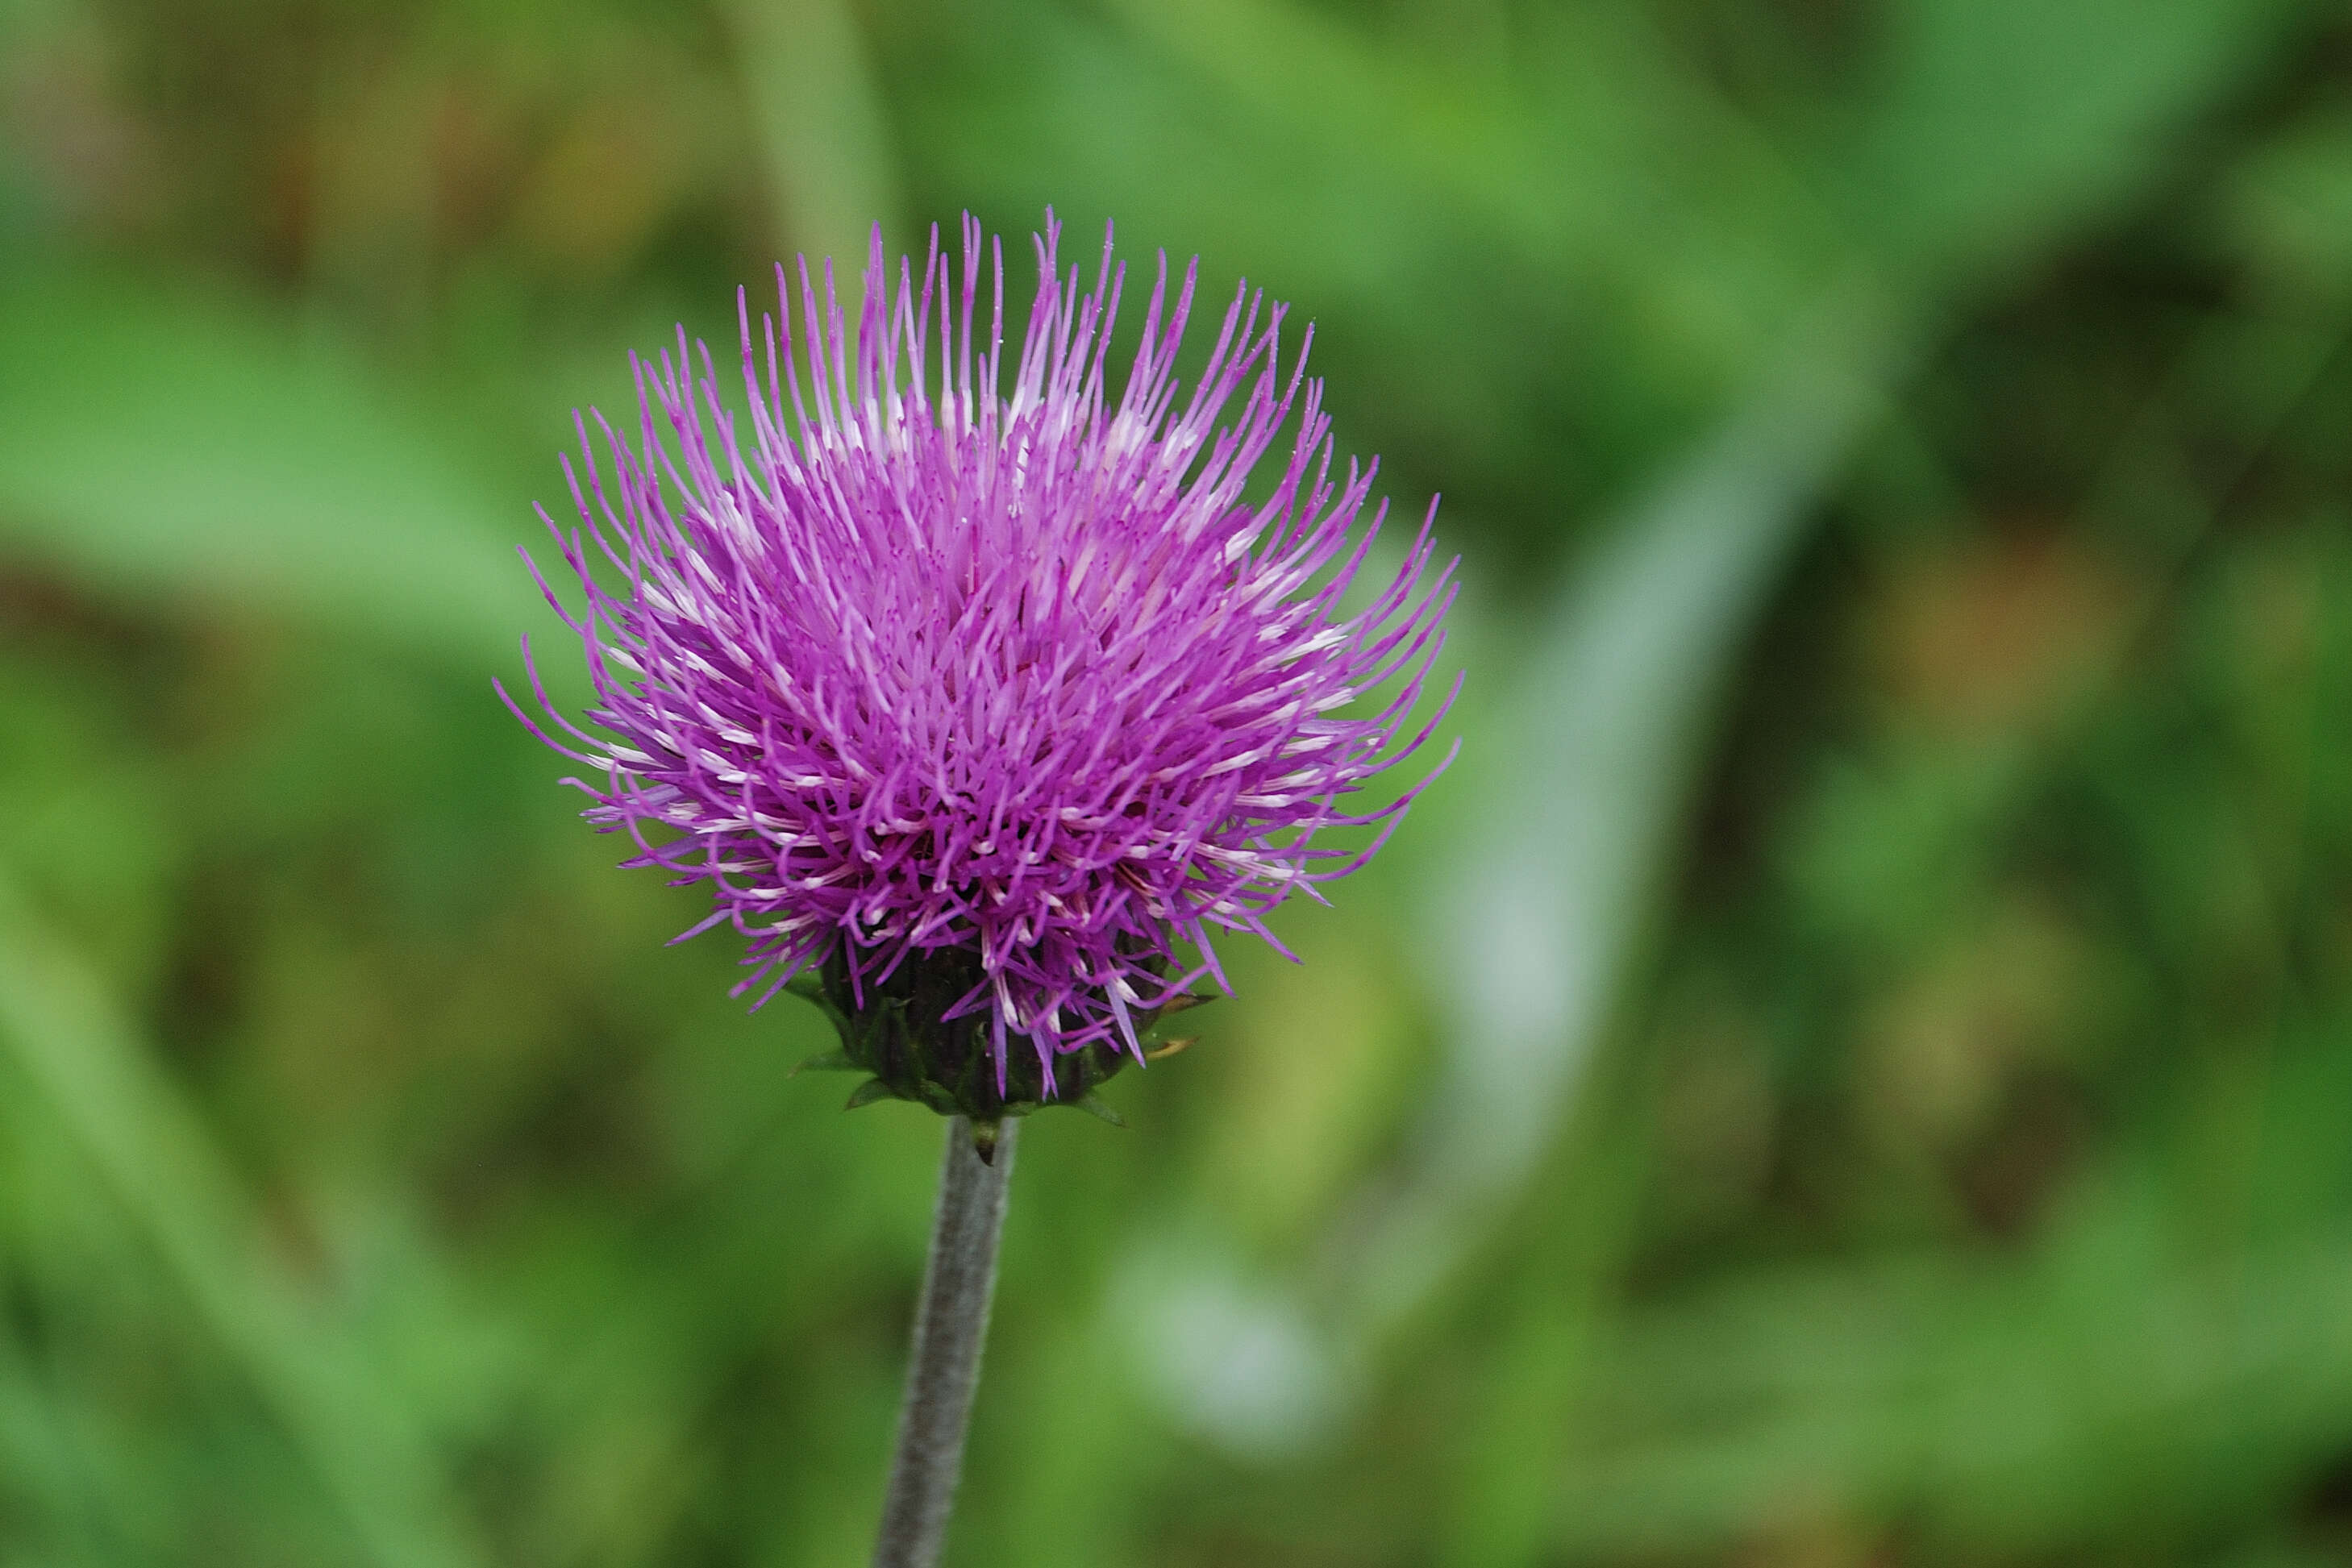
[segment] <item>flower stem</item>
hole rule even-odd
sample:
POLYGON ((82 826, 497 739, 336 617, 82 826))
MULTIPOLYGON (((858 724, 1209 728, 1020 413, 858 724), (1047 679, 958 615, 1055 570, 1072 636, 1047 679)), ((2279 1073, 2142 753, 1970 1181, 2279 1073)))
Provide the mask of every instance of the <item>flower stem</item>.
POLYGON ((948 1126, 934 1228, 916 1322, 896 1448, 874 1560, 875 1568, 931 1568, 938 1563, 956 1488, 992 1293, 997 1249, 1019 1122, 1008 1118, 993 1130, 992 1156, 984 1162, 975 1152, 975 1125, 959 1115, 948 1126))

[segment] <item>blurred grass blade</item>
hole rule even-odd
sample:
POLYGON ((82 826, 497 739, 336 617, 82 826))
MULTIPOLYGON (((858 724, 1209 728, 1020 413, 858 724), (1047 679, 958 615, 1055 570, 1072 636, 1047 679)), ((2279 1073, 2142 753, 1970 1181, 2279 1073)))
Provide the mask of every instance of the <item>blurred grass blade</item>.
POLYGON ((853 277, 864 265, 871 225, 881 223, 887 241, 898 249, 906 214, 883 109, 856 16, 846 0, 734 0, 728 7, 786 242, 812 261, 829 256, 853 277))
POLYGON ((1318 1323, 1297 1286, 1271 1284, 1196 1242, 1180 1269, 1158 1239, 1137 1248, 1129 1278, 1171 1269, 1220 1293, 1237 1329, 1191 1343, 1175 1331, 1181 1294, 1160 1289, 1159 1387, 1190 1426, 1245 1454, 1297 1448, 1315 1440, 1308 1405, 1292 1400, 1278 1431, 1258 1392, 1294 1386, 1328 1390, 1310 1410, 1318 1424, 1335 1417, 1385 1342, 1485 1240, 1555 1139, 1666 863, 1715 693, 1814 498, 1876 411, 1907 340, 1878 290, 1860 282, 1822 303, 1722 429, 1607 535, 1601 556, 1571 576, 1540 630, 1519 685, 1486 732, 1513 737, 1510 754, 1486 769, 1490 798, 1470 818, 1491 825, 1453 862, 1452 880, 1427 900, 1442 921, 1415 948, 1433 955, 1448 1033, 1440 1082, 1400 1177, 1370 1218, 1353 1212, 1337 1247, 1336 1332, 1306 1335, 1290 1325, 1318 1323), (1261 1355, 1244 1386, 1219 1362, 1242 1339, 1261 1355))
POLYGON ((1499 728, 1514 744, 1490 779, 1485 833, 1470 841, 1434 904, 1444 922, 1420 947, 1440 956, 1433 985, 1450 1029, 1443 1080, 1423 1129, 1413 1178, 1373 1232, 1360 1266, 1356 1332, 1374 1346, 1501 1223, 1554 1150, 1553 1175, 1574 1186, 1575 1232, 1524 1265, 1487 1393, 1492 1436, 1470 1452, 1441 1560, 1462 1568, 1536 1561, 1547 1555, 1569 1430, 1559 1413, 1576 1407, 1601 1294, 1612 1281, 1643 1176, 1625 1127, 1622 1089, 1587 1102, 1587 1077, 1631 959, 1654 921, 1717 695, 1815 501, 1884 403, 1908 340, 1882 292, 1864 281, 1825 301, 1720 430, 1605 536, 1597 557, 1572 576, 1534 640, 1534 653, 1499 728))
POLYGON ((1538 632, 1519 685, 1494 732, 1513 737, 1509 754, 1492 769, 1486 832, 1456 859, 1451 882, 1432 903, 1443 920, 1421 949, 1439 956, 1433 982, 1452 1031, 1441 1085, 1420 1141, 1414 1180, 1366 1245, 1355 1304, 1374 1336, 1419 1301, 1478 1237, 1464 1217, 1496 1213, 1554 1135, 1666 867, 1715 696, 1814 498, 1879 406, 1906 340, 1876 290, 1860 285, 1823 305, 1721 430, 1604 537, 1600 555, 1571 576, 1538 632))
POLYGON ((202 1318, 238 1360, 344 1513, 370 1557, 383 1568, 466 1568, 487 1562, 424 1437, 371 1375, 358 1347, 320 1319, 267 1253, 255 1214, 194 1114, 164 1077, 90 967, 41 922, 0 874, 0 1041, 183 1285, 202 1318))
POLYGON ((543 612, 509 548, 535 526, 520 500, 510 515, 422 432, 404 425, 354 368, 296 350, 289 336, 225 303, 120 272, 21 278, 0 296, 0 547, 26 552, 105 591, 149 595, 220 594, 373 632, 481 667, 510 654, 518 628, 539 624, 543 612))

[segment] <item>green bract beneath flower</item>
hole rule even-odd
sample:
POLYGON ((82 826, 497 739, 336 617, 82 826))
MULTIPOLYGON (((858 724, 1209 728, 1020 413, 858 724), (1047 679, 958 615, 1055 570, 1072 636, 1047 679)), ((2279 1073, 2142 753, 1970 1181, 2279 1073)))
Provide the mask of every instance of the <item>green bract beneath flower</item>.
MULTIPOLYGON (((891 1098, 920 1103, 943 1115, 964 1115, 974 1124, 976 1145, 984 1159, 992 1154, 1000 1123, 1055 1104, 1073 1105, 1117 1124, 1120 1120, 1093 1092, 1133 1060, 1123 1050, 1100 1041, 1044 1059, 1019 1052, 1007 1055, 1000 1074, 988 1010, 945 1016, 985 980, 980 953, 971 948, 944 948, 913 954, 887 977, 853 986, 846 963, 837 955, 795 979, 790 988, 824 1011, 838 1033, 842 1047, 802 1064, 802 1070, 853 1071, 871 1075, 851 1096, 849 1109, 891 1098)), ((1209 998, 1180 994, 1166 1006, 1132 1014, 1139 1036, 1148 1037, 1163 1018, 1209 998)), ((1148 1057, 1168 1056, 1192 1041, 1162 1040, 1148 1057)))

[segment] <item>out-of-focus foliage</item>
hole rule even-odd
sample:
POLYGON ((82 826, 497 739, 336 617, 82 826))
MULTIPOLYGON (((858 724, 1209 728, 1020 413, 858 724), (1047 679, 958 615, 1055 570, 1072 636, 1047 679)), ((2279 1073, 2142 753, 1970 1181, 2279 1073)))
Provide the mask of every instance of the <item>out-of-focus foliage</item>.
POLYGON ((954 1560, 973 1564, 2321 1564, 2352 1555, 2352 41, 2341 7, 2284 0, 760 0, 368 5, 347 0, 7 0, 0 20, 0 1549, 8 1563, 596 1568, 860 1561, 877 1510, 935 1160, 935 1123, 896 1106, 844 1117, 832 1080, 786 1080, 822 1027, 792 1000, 744 1016, 724 936, 665 949, 695 904, 612 862, 488 686, 529 629, 580 695, 519 561, 578 407, 630 408, 626 350, 734 333, 733 294, 793 249, 858 255, 868 215, 903 246, 967 206, 1018 240, 1050 202, 1080 237, 1113 216, 1129 257, 1199 252, 1213 295, 1243 270, 1312 316, 1341 432, 1409 513, 1435 487, 1473 590, 1456 617, 1464 758, 1375 867, 1279 924, 1305 964, 1245 952, 1195 1051, 1111 1090, 1131 1130, 1050 1117, 1026 1138, 954 1560))

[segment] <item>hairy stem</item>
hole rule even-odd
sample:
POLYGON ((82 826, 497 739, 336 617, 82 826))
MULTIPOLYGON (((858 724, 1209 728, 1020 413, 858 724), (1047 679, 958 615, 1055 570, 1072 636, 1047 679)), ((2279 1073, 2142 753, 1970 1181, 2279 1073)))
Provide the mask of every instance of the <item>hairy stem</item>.
POLYGON ((896 1448, 874 1561, 875 1568, 931 1568, 938 1563, 960 1472, 968 1422, 988 1322, 997 1250, 1019 1122, 1009 1118, 994 1128, 992 1156, 985 1162, 975 1152, 975 1125, 959 1115, 948 1126, 934 1229, 916 1322, 896 1448))

